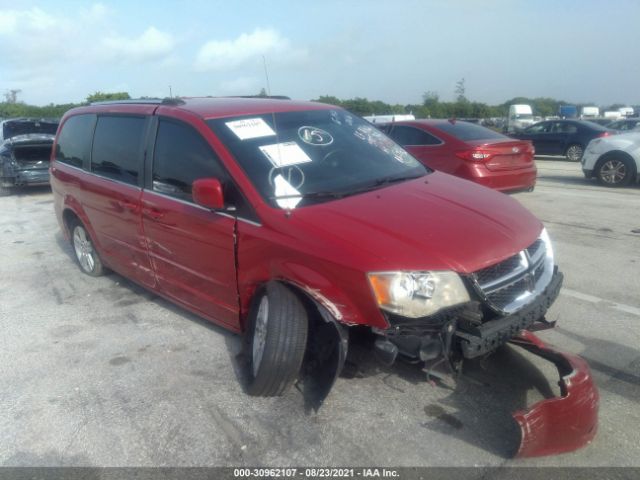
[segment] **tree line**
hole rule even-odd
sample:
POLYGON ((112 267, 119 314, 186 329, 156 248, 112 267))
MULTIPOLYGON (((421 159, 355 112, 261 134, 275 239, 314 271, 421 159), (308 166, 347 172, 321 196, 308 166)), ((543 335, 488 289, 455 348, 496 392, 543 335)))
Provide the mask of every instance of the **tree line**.
POLYGON ((112 93, 96 92, 88 96, 84 102, 77 103, 57 104, 51 104, 44 106, 39 106, 29 105, 23 102, 18 101, 17 95, 21 90, 10 90, 4 94, 5 101, 0 103, 0 118, 13 118, 20 117, 43 118, 60 118, 66 111, 79 106, 87 105, 93 102, 101 101, 131 99, 130 95, 126 92, 114 92, 112 93))
MULTIPOLYGON (((359 116, 395 114, 412 114, 417 118, 480 118, 505 117, 511 104, 530 104, 535 114, 543 117, 556 115, 560 105, 572 104, 579 107, 595 104, 591 103, 577 104, 547 97, 530 98, 526 97, 516 97, 495 106, 470 100, 466 97, 465 82, 462 78, 456 85, 454 101, 441 101, 438 92, 427 91, 423 94, 421 103, 411 104, 391 104, 378 100, 372 100, 362 97, 357 97, 350 99, 342 99, 329 95, 324 95, 312 100, 340 106, 359 116)), ((4 94, 6 100, 0 103, 0 118, 28 117, 43 118, 60 118, 68 109, 99 101, 131 99, 127 92, 96 92, 87 96, 85 102, 62 104, 51 104, 44 106, 29 105, 17 100, 17 95, 21 90, 11 90, 4 94)), ((614 110, 625 105, 616 103, 601 110, 614 110)), ((265 96, 264 89, 257 96, 265 96)))

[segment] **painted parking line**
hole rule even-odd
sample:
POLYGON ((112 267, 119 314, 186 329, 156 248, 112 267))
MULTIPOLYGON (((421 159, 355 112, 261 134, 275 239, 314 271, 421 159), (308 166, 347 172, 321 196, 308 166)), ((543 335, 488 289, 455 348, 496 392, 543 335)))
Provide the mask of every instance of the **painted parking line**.
POLYGON ((609 301, 605 299, 595 296, 588 294, 583 293, 566 288, 561 289, 561 294, 574 298, 596 304, 601 303, 607 304, 607 305, 614 309, 640 317, 640 308, 632 306, 609 301))

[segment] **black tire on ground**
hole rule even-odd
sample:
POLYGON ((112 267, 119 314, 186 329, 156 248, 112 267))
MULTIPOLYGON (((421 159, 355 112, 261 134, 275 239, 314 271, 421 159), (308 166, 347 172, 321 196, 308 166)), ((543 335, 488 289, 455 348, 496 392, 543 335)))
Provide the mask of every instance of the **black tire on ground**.
POLYGON ((626 186, 630 184, 636 176, 636 168, 635 163, 632 159, 621 154, 614 153, 606 156, 599 160, 594 172, 600 184, 604 186, 613 188, 626 186))
POLYGON ((82 272, 88 275, 96 277, 103 275, 105 273, 105 269, 98 253, 95 249, 94 244, 89 234, 82 223, 78 220, 74 220, 69 226, 71 234, 71 242, 76 260, 82 272))
POLYGON ((579 162, 583 155, 583 147, 578 144, 570 144, 566 151, 565 155, 568 161, 579 162))
POLYGON ((244 351, 247 382, 247 393, 254 396, 278 396, 283 394, 299 375, 305 353, 308 333, 308 316, 305 307, 292 290, 277 282, 270 282, 258 296, 251 311, 249 327, 245 336, 244 351))

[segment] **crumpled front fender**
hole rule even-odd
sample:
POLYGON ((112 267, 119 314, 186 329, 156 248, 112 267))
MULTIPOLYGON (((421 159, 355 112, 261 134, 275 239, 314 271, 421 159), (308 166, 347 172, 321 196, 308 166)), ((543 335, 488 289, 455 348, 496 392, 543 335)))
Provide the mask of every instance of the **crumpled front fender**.
POLYGON ((593 381, 590 370, 585 360, 576 355, 558 352, 529 331, 523 331, 520 335, 512 339, 511 343, 554 363, 560 374, 560 382, 561 396, 540 401, 525 411, 517 411, 513 415, 521 430, 521 442, 515 457, 532 457, 556 454, 573 451, 586 445, 593 439, 597 431, 599 398, 599 393, 593 381))

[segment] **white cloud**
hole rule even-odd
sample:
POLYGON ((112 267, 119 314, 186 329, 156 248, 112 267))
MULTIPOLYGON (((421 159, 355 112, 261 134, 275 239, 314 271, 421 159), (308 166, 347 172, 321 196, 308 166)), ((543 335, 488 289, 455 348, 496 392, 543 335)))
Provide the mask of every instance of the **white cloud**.
POLYGON ((110 9, 104 5, 100 3, 96 3, 91 5, 88 9, 83 9, 81 12, 81 16, 86 20, 92 21, 96 20, 100 20, 106 17, 110 13, 110 9))
POLYGON ((219 85, 218 91, 214 93, 221 95, 253 95, 258 93, 263 86, 258 78, 251 77, 240 77, 226 81, 222 81, 219 85))
POLYGON ((307 56, 307 49, 294 47, 288 39, 283 37, 276 31, 272 29, 263 29, 257 28, 251 34, 244 33, 232 40, 212 40, 207 42, 198 50, 194 67, 198 71, 230 70, 238 68, 252 61, 256 61, 261 56, 266 56, 269 62, 280 63, 292 63, 303 61, 307 56))
POLYGON ((12 35, 21 31, 26 32, 34 32, 43 31, 51 28, 57 24, 58 20, 55 16, 47 13, 38 7, 35 7, 28 10, 0 10, 0 35, 12 35))
POLYGON ((151 26, 140 35, 138 37, 132 38, 121 36, 111 36, 103 39, 102 46, 104 53, 111 58, 126 62, 150 61, 162 59, 170 55, 175 47, 175 42, 174 38, 171 34, 163 32, 151 26))

